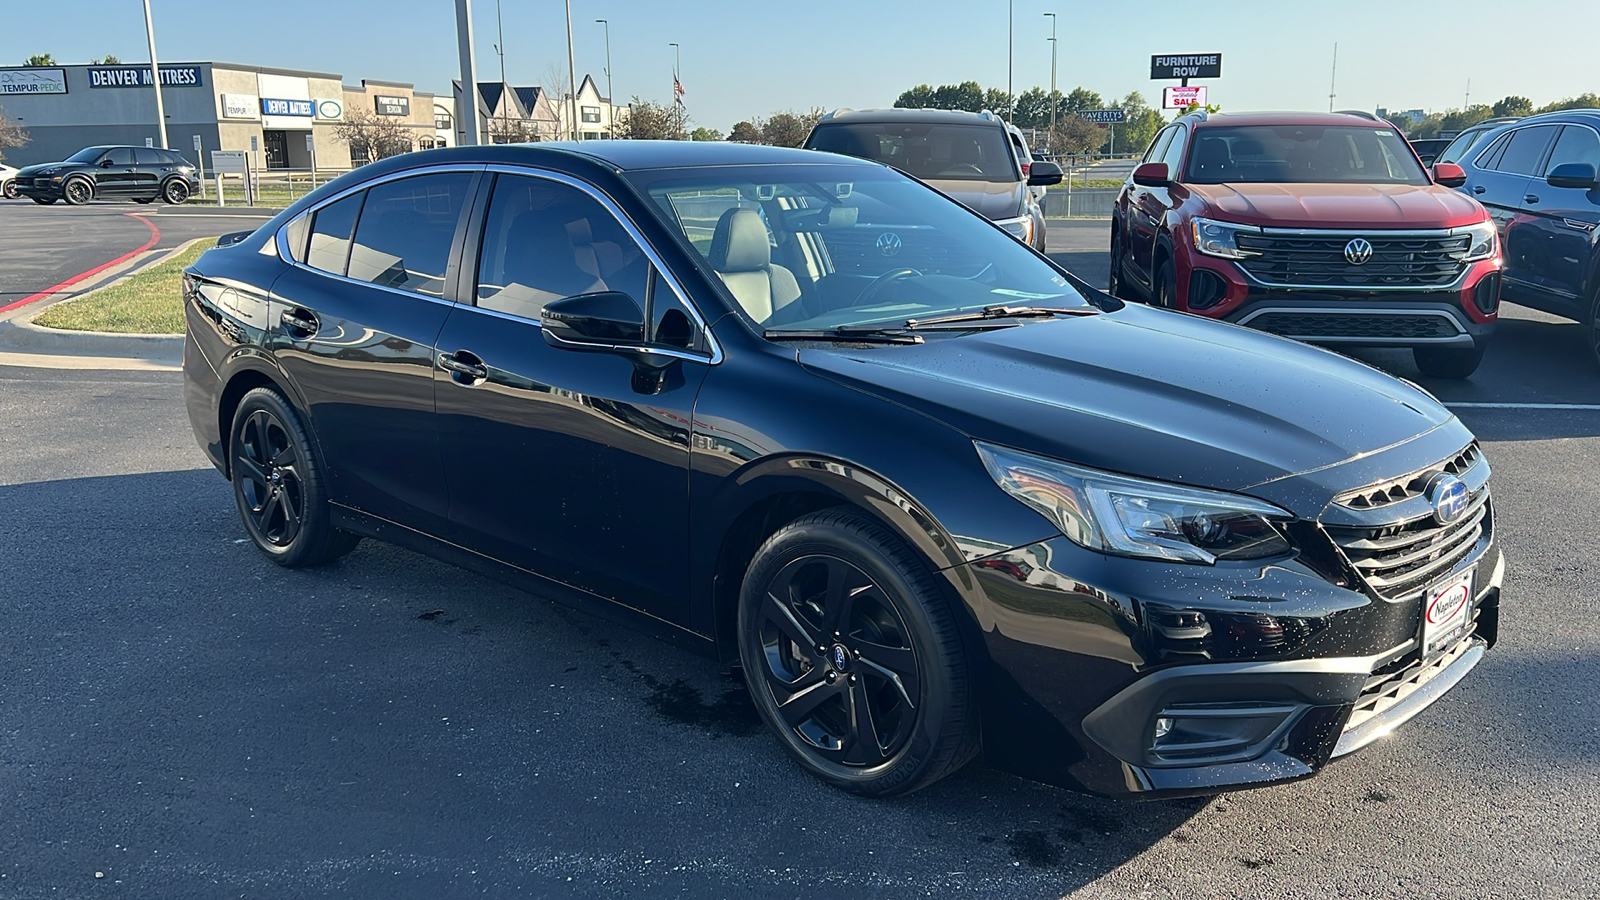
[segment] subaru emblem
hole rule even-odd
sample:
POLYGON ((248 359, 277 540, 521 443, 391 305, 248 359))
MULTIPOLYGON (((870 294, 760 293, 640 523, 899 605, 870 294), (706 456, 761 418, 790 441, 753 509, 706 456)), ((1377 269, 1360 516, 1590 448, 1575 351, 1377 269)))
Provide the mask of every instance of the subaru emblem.
POLYGON ((1468 506, 1468 488, 1460 479, 1442 471, 1429 480, 1424 494, 1433 506, 1433 516, 1439 525, 1448 525, 1460 519, 1468 506))
POLYGON ((1351 265, 1362 265, 1369 261, 1373 252, 1373 248, 1369 241, 1363 238, 1354 238, 1345 245, 1343 252, 1345 258, 1351 265))
POLYGON ((902 240, 898 234, 891 232, 885 232, 876 239, 876 247, 883 256, 890 257, 897 255, 902 247, 902 240))

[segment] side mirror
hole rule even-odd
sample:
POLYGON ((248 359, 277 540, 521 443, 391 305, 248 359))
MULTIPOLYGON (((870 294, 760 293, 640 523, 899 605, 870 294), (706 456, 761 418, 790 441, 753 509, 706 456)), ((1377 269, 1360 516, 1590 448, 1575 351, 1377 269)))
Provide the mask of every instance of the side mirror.
POLYGON ((1165 163, 1153 162, 1141 164, 1133 171, 1132 179, 1135 184, 1148 187, 1166 187, 1171 184, 1168 167, 1165 163))
POLYGON ((1434 165, 1433 170, 1434 182, 1445 187, 1456 188, 1463 186, 1467 179, 1464 169, 1460 166, 1454 163, 1441 162, 1434 165))
POLYGON ((109 168, 114 165, 113 161, 108 157, 100 159, 99 166, 105 168, 109 168))
POLYGON ((1053 162, 1039 160, 1035 160, 1029 168, 1027 181, 1030 186, 1043 186, 1059 184, 1063 179, 1063 173, 1059 165, 1053 162))
POLYGON ((1596 167, 1589 163, 1565 163, 1557 166, 1548 173, 1546 181, 1550 186, 1560 188, 1572 188, 1588 190, 1597 187, 1597 178, 1596 167))
POLYGON ((544 306, 540 316, 543 336, 549 345, 560 348, 604 350, 637 346, 643 344, 644 326, 642 309, 627 293, 608 291, 573 296, 554 301, 544 306))

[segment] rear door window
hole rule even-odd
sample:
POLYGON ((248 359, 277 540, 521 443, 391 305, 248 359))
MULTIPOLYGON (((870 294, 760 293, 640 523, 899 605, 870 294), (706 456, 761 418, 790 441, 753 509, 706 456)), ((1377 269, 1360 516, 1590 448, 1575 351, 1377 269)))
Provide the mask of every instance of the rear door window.
POLYGON ((416 176, 383 183, 368 190, 351 245, 347 276, 356 280, 433 297, 442 297, 445 290, 445 276, 449 257, 473 175, 464 171, 416 176))
POLYGON ((306 264, 317 269, 342 276, 346 273, 350 241, 361 206, 365 198, 365 192, 358 192, 321 208, 315 214, 309 247, 306 257, 306 264))
POLYGON ((162 154, 157 150, 150 148, 135 148, 135 156, 136 164, 140 166, 146 166, 159 167, 167 164, 162 154))
POLYGON ((1499 172, 1518 175, 1533 175, 1539 169, 1546 151, 1560 126, 1546 125, 1520 129, 1510 134, 1508 142, 1492 167, 1499 172))

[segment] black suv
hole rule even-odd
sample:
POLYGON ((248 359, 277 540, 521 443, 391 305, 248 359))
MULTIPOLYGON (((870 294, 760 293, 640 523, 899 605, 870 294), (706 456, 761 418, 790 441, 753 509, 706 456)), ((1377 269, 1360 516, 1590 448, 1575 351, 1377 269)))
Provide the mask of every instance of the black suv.
POLYGON ((888 164, 920 180, 988 218, 1023 243, 1042 251, 1046 243, 1043 206, 1028 188, 1058 184, 1063 175, 1056 163, 1031 161, 1019 135, 1011 135, 1005 122, 995 114, 947 110, 876 109, 872 110, 839 110, 822 117, 804 143, 804 148, 844 154, 888 164))
POLYGON ((79 151, 64 161, 34 165, 20 169, 14 181, 16 192, 41 204, 51 204, 61 199, 72 205, 82 205, 93 199, 131 199, 144 204, 159 199, 171 204, 182 204, 200 187, 198 170, 177 152, 158 148, 123 146, 94 146, 79 151))

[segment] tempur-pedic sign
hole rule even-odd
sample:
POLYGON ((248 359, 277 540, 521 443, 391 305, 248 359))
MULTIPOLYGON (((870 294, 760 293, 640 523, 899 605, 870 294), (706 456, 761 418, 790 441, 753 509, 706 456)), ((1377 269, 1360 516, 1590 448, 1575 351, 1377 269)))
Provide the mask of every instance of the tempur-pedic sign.
POLYGON ((64 69, 58 68, 30 68, 16 69, 0 69, 0 95, 55 94, 64 94, 68 93, 64 69))
MULTIPOLYGON (((153 83, 150 67, 146 66, 111 66, 89 67, 87 71, 90 88, 125 88, 150 87, 153 83)), ((197 66, 160 66, 161 83, 163 87, 193 87, 202 86, 201 68, 197 66)))

